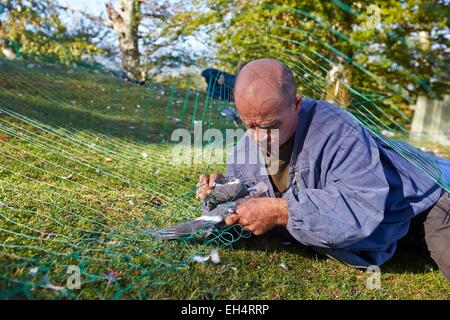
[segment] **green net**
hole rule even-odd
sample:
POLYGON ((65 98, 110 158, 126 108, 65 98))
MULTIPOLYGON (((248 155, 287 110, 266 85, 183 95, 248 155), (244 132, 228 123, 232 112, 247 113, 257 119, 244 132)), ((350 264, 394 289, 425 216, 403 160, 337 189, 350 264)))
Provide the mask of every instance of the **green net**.
MULTIPOLYGON (((231 99, 215 99, 201 88, 182 88, 176 83, 166 85, 150 82, 141 88, 124 82, 106 71, 84 66, 69 67, 56 64, 20 61, 0 61, 0 231, 1 235, 0 298, 18 297, 33 298, 108 298, 117 299, 127 297, 152 298, 169 273, 187 266, 196 256, 208 254, 212 248, 224 247, 250 235, 239 226, 217 228, 206 238, 195 235, 181 241, 162 241, 148 237, 148 228, 171 225, 200 216, 199 201, 195 197, 198 175, 208 172, 224 172, 224 165, 211 162, 208 156, 191 165, 177 163, 173 160, 171 134, 178 128, 186 128, 192 133, 200 123, 204 129, 216 128, 221 131, 242 126, 219 114, 223 110, 235 107, 231 99), (77 265, 83 278, 83 293, 67 288, 68 269, 77 265)), ((393 103, 389 113, 379 102, 386 98, 384 94, 363 92, 341 80, 340 84, 350 92, 350 103, 339 96, 328 97, 326 90, 329 65, 339 67, 329 57, 308 47, 308 38, 314 35, 296 28, 262 22, 257 26, 265 31, 247 44, 254 58, 269 57, 281 60, 293 70, 302 92, 313 98, 333 100, 338 105, 348 104, 347 110, 372 132, 391 146, 448 192, 450 187, 436 163, 418 150, 401 142, 406 139, 411 117, 393 103), (384 130, 395 133, 395 140, 380 134, 384 130), (289 44, 295 44, 303 48, 302 52, 291 50, 289 44)), ((323 48, 337 56, 372 81, 384 81, 323 40, 323 48)), ((297 10, 303 16, 334 33, 343 41, 350 41, 348 37, 308 12, 297 10)), ((401 96, 401 90, 385 82, 386 89, 401 96)), ((218 82, 218 77, 210 79, 208 87, 212 92, 218 82)), ((333 1, 343 10, 358 14, 338 1, 333 1)), ((210 143, 201 139, 200 147, 210 143)), ((410 73, 412 78, 420 82, 420 78, 410 73)), ((281 6, 278 10, 295 10, 281 6)))
POLYGON ((208 169, 221 171, 222 167, 207 166, 207 162, 191 166, 172 164, 171 143, 163 143, 170 138, 171 131, 181 126, 192 127, 197 113, 210 126, 226 128, 226 123, 216 116, 217 110, 224 107, 224 102, 209 99, 204 93, 151 84, 145 88, 135 87, 111 76, 89 70, 40 65, 32 69, 26 64, 2 62, 2 80, 0 121, 1 143, 1 231, 3 236, 2 249, 2 292, 5 296, 24 295, 29 297, 36 287, 49 291, 48 295, 70 296, 70 291, 58 285, 67 277, 65 271, 69 265, 79 265, 84 278, 83 283, 92 288, 92 297, 101 296, 109 276, 108 270, 120 270, 129 276, 127 287, 121 287, 119 278, 111 284, 109 298, 118 298, 136 283, 146 282, 150 285, 158 279, 158 274, 181 267, 196 255, 206 253, 212 248, 228 245, 247 234, 237 227, 216 230, 205 240, 196 243, 196 235, 175 243, 162 242, 151 238, 144 232, 151 227, 163 226, 199 216, 199 201, 195 199, 197 177, 208 169))

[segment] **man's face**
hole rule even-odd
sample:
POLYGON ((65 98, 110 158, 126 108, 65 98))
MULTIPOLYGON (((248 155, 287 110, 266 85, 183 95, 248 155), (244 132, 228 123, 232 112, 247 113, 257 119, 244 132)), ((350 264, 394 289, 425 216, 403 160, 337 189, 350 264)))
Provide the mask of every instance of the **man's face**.
POLYGON ((301 103, 301 98, 297 96, 295 99, 289 99, 285 97, 280 97, 278 90, 276 88, 270 87, 265 83, 256 81, 245 90, 244 94, 235 97, 236 103, 241 119, 246 127, 250 137, 263 148, 273 143, 280 146, 287 142, 294 133, 297 125, 297 118, 301 103))

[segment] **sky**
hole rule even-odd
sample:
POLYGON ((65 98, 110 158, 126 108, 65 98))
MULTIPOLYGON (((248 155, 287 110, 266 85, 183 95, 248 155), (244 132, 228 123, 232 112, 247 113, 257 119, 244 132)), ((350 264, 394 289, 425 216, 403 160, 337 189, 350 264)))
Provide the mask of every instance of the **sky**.
POLYGON ((58 0, 58 2, 62 4, 72 8, 81 10, 86 11, 90 13, 98 15, 102 12, 106 16, 105 3, 108 1, 104 0, 58 0))

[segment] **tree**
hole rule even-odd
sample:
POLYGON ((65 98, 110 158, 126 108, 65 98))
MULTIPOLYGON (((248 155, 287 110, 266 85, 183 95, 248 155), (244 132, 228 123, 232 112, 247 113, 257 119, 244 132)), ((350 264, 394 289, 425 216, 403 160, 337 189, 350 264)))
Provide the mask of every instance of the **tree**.
POLYGON ((84 54, 93 55, 103 52, 96 45, 92 43, 92 38, 95 37, 95 33, 89 33, 81 30, 68 30, 61 21, 60 14, 51 1, 23 0, 11 0, 9 1, 2 1, 0 5, 0 44, 4 53, 8 55, 12 52, 17 56, 25 55, 37 57, 42 56, 53 57, 65 63, 73 62, 81 59, 84 54))
POLYGON ((118 38, 122 64, 122 69, 130 79, 141 81, 145 81, 147 76, 143 64, 139 47, 139 27, 141 24, 143 17, 150 17, 156 19, 164 19, 168 17, 164 7, 157 8, 155 12, 145 11, 144 6, 148 6, 147 2, 140 0, 120 0, 120 7, 117 11, 111 2, 107 3, 106 6, 108 16, 112 24, 112 27, 116 33, 118 38))
POLYGON ((284 0, 206 0, 200 2, 205 9, 184 13, 179 19, 185 21, 185 33, 193 32, 206 23, 210 26, 210 34, 218 45, 217 55, 223 59, 235 61, 246 61, 263 56, 268 56, 281 59, 296 71, 299 90, 305 95, 332 100, 345 107, 355 108, 359 105, 365 105, 372 114, 387 123, 399 124, 396 127, 409 126, 412 114, 409 105, 414 103, 418 93, 437 97, 448 91, 448 38, 449 34, 448 9, 444 1, 406 0, 376 0, 368 2, 347 0, 319 1, 284 0), (419 34, 425 35, 426 41, 418 42, 419 34))
POLYGON ((112 26, 116 33, 119 41, 119 46, 121 54, 122 64, 122 68, 123 70, 129 78, 139 81, 145 81, 145 75, 141 67, 140 54, 138 43, 138 30, 141 18, 140 11, 141 0, 120 0, 120 8, 117 12, 111 2, 106 4, 108 16, 112 23, 112 26))
POLYGON ((126 77, 132 80, 140 82, 145 82, 148 76, 148 71, 152 66, 149 57, 161 49, 176 42, 181 32, 179 26, 172 25, 170 19, 174 12, 181 11, 183 2, 168 4, 157 4, 156 2, 143 0, 120 0, 117 8, 110 2, 106 3, 107 19, 101 16, 97 16, 81 11, 58 5, 61 8, 80 14, 85 18, 96 23, 104 28, 108 30, 113 30, 116 35, 121 63, 121 68, 126 77))

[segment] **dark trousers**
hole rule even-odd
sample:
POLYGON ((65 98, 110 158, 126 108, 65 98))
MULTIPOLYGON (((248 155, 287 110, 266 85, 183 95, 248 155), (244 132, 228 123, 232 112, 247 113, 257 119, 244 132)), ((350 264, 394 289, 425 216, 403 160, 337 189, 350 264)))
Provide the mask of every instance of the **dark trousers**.
POLYGON ((410 229, 406 237, 400 240, 399 247, 407 248, 419 252, 425 252, 430 255, 446 278, 450 281, 450 195, 445 191, 436 204, 427 211, 412 219, 410 229))

